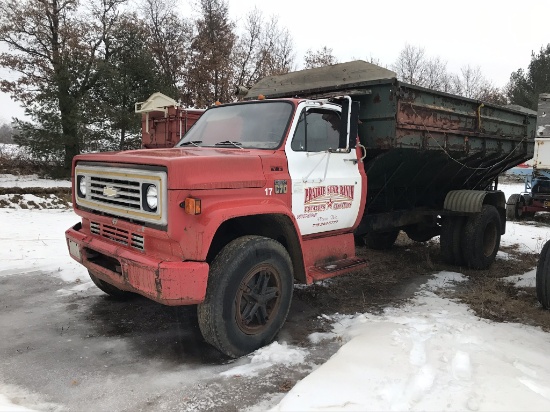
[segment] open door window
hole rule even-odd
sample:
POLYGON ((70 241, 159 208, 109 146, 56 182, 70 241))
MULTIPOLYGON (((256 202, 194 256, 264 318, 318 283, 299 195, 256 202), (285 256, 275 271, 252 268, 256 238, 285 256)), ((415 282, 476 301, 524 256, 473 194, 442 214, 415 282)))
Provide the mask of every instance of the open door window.
POLYGON ((341 120, 339 112, 332 110, 317 108, 310 108, 302 111, 293 138, 291 145, 292 150, 297 151, 313 152, 334 151, 338 149, 345 149, 345 146, 340 148, 340 140, 341 120))

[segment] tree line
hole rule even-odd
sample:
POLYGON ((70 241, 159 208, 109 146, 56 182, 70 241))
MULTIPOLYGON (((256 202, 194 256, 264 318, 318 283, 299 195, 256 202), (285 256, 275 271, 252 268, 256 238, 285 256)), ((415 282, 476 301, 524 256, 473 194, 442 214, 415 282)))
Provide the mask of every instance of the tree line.
POLYGON ((275 17, 266 18, 258 9, 248 12, 238 32, 228 13, 228 3, 224 0, 200 0, 195 4, 198 16, 193 19, 180 15, 168 0, 140 0, 138 7, 126 0, 0 0, 0 41, 9 46, 9 51, 0 54, 0 65, 17 73, 16 80, 1 79, 0 89, 22 103, 29 120, 15 120, 16 142, 29 148, 33 155, 43 160, 62 164, 68 169, 74 156, 85 151, 126 149, 139 146, 139 117, 134 114, 134 103, 145 99, 154 92, 159 91, 169 95, 188 107, 205 107, 216 101, 231 101, 235 83, 249 86, 267 75, 285 73, 294 68, 294 53, 292 39, 288 31, 280 26, 275 17))
MULTIPOLYGON (((8 93, 25 107, 27 119, 17 119, 10 126, 16 142, 27 147, 35 158, 61 165, 68 171, 73 157, 82 152, 125 149, 139 147, 141 119, 134 112, 134 104, 157 91, 167 94, 187 107, 205 108, 218 100, 224 102, 232 101, 235 85, 251 86, 265 76, 287 73, 297 68, 293 40, 288 30, 280 25, 276 17, 266 17, 257 9, 251 10, 238 24, 229 17, 228 0, 196 0, 194 17, 182 16, 168 0, 23 0, 0 0, 0 41, 10 49, 0 54, 0 66, 17 73, 16 79, 0 79, 0 90, 8 93)), ((479 68, 464 67, 458 74, 450 74, 441 58, 429 58, 421 47, 406 45, 390 68, 405 82, 500 104, 512 103, 535 108, 538 92, 550 91, 550 45, 533 55, 528 69, 514 72, 506 88, 500 89, 483 77, 479 68)), ((308 50, 303 59, 303 67, 309 68, 338 63, 331 48, 324 47, 318 50, 308 50)))
POLYGON ((429 57, 423 48, 410 45, 406 45, 399 55, 397 60, 392 66, 400 79, 408 83, 436 90, 460 95, 466 97, 500 105, 513 104, 519 105, 533 110, 537 110, 538 94, 545 92, 550 92, 550 43, 546 47, 542 47, 539 52, 533 52, 527 70, 519 69, 511 74, 509 83, 502 88, 497 87, 483 75, 479 67, 473 67, 469 65, 462 67, 458 73, 451 73, 447 70, 446 63, 439 57, 429 57))

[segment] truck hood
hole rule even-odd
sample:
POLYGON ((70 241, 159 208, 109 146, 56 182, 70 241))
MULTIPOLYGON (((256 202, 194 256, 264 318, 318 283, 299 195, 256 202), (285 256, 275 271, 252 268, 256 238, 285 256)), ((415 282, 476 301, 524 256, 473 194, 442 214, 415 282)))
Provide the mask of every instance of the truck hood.
POLYGON ((263 187, 266 182, 259 153, 255 150, 238 149, 198 148, 189 148, 158 149, 148 149, 119 152, 112 152, 81 155, 75 158, 77 162, 101 162, 116 166, 116 164, 129 164, 155 166, 165 166, 168 171, 168 189, 209 189, 252 188, 263 187))

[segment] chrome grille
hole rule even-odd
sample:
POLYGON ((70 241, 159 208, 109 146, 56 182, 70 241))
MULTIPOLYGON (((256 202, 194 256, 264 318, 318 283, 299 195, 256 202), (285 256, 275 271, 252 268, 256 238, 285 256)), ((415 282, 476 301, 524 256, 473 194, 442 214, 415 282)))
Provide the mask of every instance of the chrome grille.
POLYGON ((90 199, 95 201, 137 210, 141 210, 141 186, 139 181, 135 181, 115 179, 106 178, 92 175, 88 177, 88 181, 90 189, 90 199), (116 191, 116 197, 110 197, 104 194, 106 190, 116 191))
POLYGON ((153 170, 148 170, 137 168, 115 167, 107 165, 78 164, 75 169, 75 183, 76 203, 90 211, 99 212, 103 215, 118 217, 131 222, 139 222, 139 224, 150 223, 161 226, 167 226, 167 176, 166 171, 157 169, 153 170), (158 194, 158 206, 154 210, 150 209, 145 200, 145 192, 151 186, 156 186, 158 194), (81 192, 79 183, 84 179, 86 193, 81 192))
POLYGON ((90 222, 90 230, 92 234, 97 235, 116 242, 122 244, 126 246, 130 246, 140 250, 144 250, 144 238, 143 236, 117 227, 96 222, 90 222))

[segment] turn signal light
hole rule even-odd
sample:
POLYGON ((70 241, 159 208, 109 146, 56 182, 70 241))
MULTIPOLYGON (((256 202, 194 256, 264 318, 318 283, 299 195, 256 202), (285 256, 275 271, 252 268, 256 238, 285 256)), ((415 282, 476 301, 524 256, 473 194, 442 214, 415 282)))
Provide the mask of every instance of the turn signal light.
POLYGON ((201 213, 201 201, 200 199, 190 198, 186 198, 184 202, 185 204, 185 212, 190 215, 197 215, 201 213))

